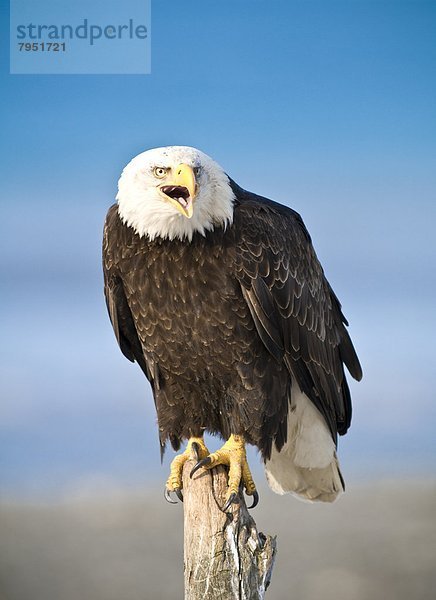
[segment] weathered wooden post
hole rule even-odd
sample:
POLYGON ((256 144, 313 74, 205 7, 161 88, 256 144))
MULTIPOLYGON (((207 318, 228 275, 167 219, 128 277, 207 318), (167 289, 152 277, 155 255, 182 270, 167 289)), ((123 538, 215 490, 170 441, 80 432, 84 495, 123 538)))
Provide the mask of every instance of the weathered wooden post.
POLYGON ((258 532, 254 521, 247 509, 242 492, 239 504, 233 504, 227 513, 223 513, 220 508, 225 505, 227 486, 227 470, 221 466, 209 470, 201 469, 190 479, 190 473, 197 461, 191 460, 185 463, 183 475, 184 511, 184 560, 185 600, 262 600, 270 582, 276 551, 276 539, 258 532))

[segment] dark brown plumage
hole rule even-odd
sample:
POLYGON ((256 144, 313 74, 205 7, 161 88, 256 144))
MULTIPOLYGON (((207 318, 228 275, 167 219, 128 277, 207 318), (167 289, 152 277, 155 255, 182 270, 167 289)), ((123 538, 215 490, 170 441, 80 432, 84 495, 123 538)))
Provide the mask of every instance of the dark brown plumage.
POLYGON ((353 377, 360 380, 362 374, 359 362, 345 327, 346 323, 338 300, 325 277, 301 218, 295 211, 243 190, 231 181, 235 199, 233 224, 225 229, 217 228, 203 236, 197 233, 191 241, 141 238, 133 229, 122 222, 115 205, 109 209, 104 230, 103 259, 106 301, 114 330, 122 352, 131 361, 137 361, 151 383, 157 411, 162 452, 168 439, 176 450, 184 438, 201 435, 205 430, 228 438, 231 433, 241 434, 260 449, 264 458, 269 458, 273 442, 279 450, 286 440, 291 381, 292 377, 325 418, 333 438, 347 431, 351 418, 351 399, 344 372, 344 363, 353 377))

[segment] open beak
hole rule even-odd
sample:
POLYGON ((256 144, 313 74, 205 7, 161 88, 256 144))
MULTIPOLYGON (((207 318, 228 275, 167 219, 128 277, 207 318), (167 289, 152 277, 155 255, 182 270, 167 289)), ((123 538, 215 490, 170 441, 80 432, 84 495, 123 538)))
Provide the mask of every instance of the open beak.
POLYGON ((168 201, 182 214, 189 219, 193 216, 193 203, 196 193, 196 183, 193 169, 188 165, 182 163, 176 166, 174 180, 168 184, 160 186, 160 190, 168 201))

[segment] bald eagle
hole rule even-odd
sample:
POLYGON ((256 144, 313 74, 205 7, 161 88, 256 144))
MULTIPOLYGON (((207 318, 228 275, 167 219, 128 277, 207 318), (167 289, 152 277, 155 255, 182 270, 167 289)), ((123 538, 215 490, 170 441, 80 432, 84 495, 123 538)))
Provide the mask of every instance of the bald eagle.
POLYGON ((151 149, 136 156, 124 169, 119 180, 117 203, 109 209, 104 228, 103 253, 104 287, 108 311, 120 349, 131 362, 136 361, 151 384, 156 408, 162 454, 168 440, 177 452, 183 440, 188 440, 187 449, 173 460, 165 491, 174 492, 182 499, 182 466, 194 450, 199 462, 194 469, 224 464, 230 467, 226 510, 237 498, 240 484, 257 503, 257 491, 246 460, 245 443, 259 448, 270 488, 281 494, 288 492, 310 501, 332 501, 345 489, 336 454, 337 435, 346 434, 351 418, 351 400, 343 365, 357 381, 362 377, 361 367, 349 336, 339 300, 328 283, 300 215, 292 209, 240 188, 212 159, 197 149, 181 146, 151 149), (205 432, 221 435, 226 441, 220 449, 210 454, 203 438, 205 432))

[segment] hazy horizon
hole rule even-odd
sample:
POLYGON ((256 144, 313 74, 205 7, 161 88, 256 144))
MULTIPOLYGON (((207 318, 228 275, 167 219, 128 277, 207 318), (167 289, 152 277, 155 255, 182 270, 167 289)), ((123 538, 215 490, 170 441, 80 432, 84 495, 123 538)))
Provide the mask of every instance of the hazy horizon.
MULTIPOLYGON (((0 544, 0 597, 5 600, 136 600, 144 599, 175 600, 183 596, 183 513, 181 505, 171 506, 164 501, 161 488, 129 490, 108 488, 97 493, 88 489, 53 504, 0 504, 1 529, 0 544)), ((321 597, 328 600, 432 600, 436 584, 434 562, 436 543, 436 523, 434 517, 436 482, 434 478, 428 482, 406 480, 387 483, 355 485, 334 505, 310 505, 289 497, 280 497, 260 486, 260 503, 252 512, 259 531, 277 536, 278 552, 271 585, 266 595, 267 600, 314 600, 321 597)))

